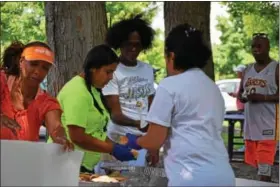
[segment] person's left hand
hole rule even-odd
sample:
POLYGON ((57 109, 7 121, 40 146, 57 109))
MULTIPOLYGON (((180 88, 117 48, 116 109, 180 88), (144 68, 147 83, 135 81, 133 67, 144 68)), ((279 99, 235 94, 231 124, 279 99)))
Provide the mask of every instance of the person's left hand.
POLYGON ((127 145, 123 145, 116 143, 113 145, 113 149, 111 154, 118 160, 123 161, 121 162, 126 161, 137 160, 137 156, 134 156, 133 153, 132 149, 126 146, 127 145))
POLYGON ((249 94, 251 95, 247 95, 247 97, 248 101, 253 102, 260 102, 264 101, 264 97, 266 97, 262 94, 249 94))
POLYGON ((67 138, 65 131, 63 127, 58 127, 52 134, 51 136, 53 140, 54 143, 61 144, 63 146, 63 150, 66 152, 67 151, 72 151, 74 150, 74 146, 67 138))
POLYGON ((74 145, 64 136, 61 137, 57 136, 53 141, 55 142, 53 143, 61 144, 63 147, 63 149, 66 153, 67 151, 69 152, 74 150, 74 145))
POLYGON ((138 150, 142 149, 142 147, 137 144, 137 140, 139 136, 133 135, 134 134, 127 133, 126 136, 128 140, 127 144, 126 142, 126 146, 127 146, 133 149, 138 150))

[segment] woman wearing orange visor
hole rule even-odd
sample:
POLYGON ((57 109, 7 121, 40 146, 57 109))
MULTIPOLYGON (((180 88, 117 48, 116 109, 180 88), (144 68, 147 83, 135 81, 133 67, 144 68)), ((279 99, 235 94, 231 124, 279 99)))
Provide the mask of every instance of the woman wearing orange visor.
POLYGON ((1 130, 1 135, 0 139, 12 140, 39 141, 39 130, 44 121, 48 131, 54 142, 64 145, 64 149, 73 149, 73 145, 67 140, 60 118, 62 112, 56 99, 52 97, 43 90, 41 90, 39 85, 43 81, 54 62, 54 55, 49 46, 44 43, 36 41, 25 45, 19 42, 14 42, 4 51, 3 58, 3 62, 0 74, 0 92, 1 110, 0 114, 1 130))

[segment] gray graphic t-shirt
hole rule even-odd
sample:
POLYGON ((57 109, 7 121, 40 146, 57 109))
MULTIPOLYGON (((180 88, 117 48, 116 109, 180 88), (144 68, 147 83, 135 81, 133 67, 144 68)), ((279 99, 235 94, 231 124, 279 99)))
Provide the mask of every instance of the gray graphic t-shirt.
MULTIPOLYGON (((103 95, 119 95, 119 99, 122 111, 124 115, 132 119, 145 121, 146 116, 148 111, 148 97, 155 93, 154 83, 153 68, 148 64, 138 61, 137 65, 133 67, 124 66, 121 62, 114 73, 113 79, 103 88, 103 95)), ((124 135, 127 133, 138 135, 143 135, 143 133, 136 128, 118 125, 110 121, 108 125, 108 130, 107 135, 111 140, 118 141, 119 135, 124 135)))

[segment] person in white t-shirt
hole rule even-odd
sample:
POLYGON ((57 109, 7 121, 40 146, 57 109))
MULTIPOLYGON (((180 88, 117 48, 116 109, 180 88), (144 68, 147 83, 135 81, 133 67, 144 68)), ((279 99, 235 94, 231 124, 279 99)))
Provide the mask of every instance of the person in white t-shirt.
MULTIPOLYGON (((145 128, 147 125, 145 118, 147 114, 149 106, 152 101, 155 92, 154 85, 154 78, 153 69, 149 64, 136 60, 140 52, 151 47, 154 36, 154 31, 146 21, 142 20, 139 15, 134 18, 120 21, 112 26, 108 31, 106 38, 106 43, 116 50, 120 49, 121 54, 120 57, 120 63, 114 73, 113 78, 104 88, 102 91, 107 103, 108 108, 111 114, 111 120, 108 125, 107 130, 107 135, 109 139, 115 142, 119 141, 120 136, 125 136, 127 132, 136 135, 143 135, 145 128)), ((146 150, 141 150, 136 161, 131 161, 130 165, 145 165, 146 161, 146 150)))
POLYGON ((168 180, 168 186, 235 186, 235 178, 221 134, 224 117, 224 102, 218 87, 202 70, 211 55, 209 48, 204 44, 202 34, 200 31, 187 24, 183 24, 175 27, 168 35, 165 42, 165 55, 168 77, 162 80, 158 87, 152 104, 146 119, 149 123, 149 128, 146 135, 139 137, 127 133, 128 142, 126 145, 134 149, 139 149, 144 148, 151 151, 158 150, 164 143, 164 165, 168 180))

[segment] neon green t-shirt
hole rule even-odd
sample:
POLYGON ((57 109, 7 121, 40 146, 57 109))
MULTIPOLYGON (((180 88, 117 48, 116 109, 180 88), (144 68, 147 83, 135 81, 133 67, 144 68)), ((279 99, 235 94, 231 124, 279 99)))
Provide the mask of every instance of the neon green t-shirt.
MULTIPOLYGON (((69 134, 68 130, 67 125, 74 125, 85 128, 85 132, 93 137, 97 138, 104 141, 106 137, 106 133, 104 131, 105 126, 106 126, 109 119, 109 115, 104 106, 101 100, 100 93, 92 86, 92 92, 95 99, 103 110, 103 114, 100 113, 95 107, 93 103, 93 99, 87 88, 85 84, 85 80, 80 76, 76 76, 68 82, 64 86, 59 93, 57 97, 63 111, 61 119, 64 128, 67 134, 68 139, 70 140, 69 134)), ((92 170, 96 164, 100 161, 101 154, 96 152, 88 151, 85 150, 76 145, 75 144, 75 149, 84 151, 84 155, 82 165, 89 170, 92 170)), ((51 138, 49 138, 48 142, 52 142, 51 138)))

